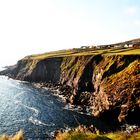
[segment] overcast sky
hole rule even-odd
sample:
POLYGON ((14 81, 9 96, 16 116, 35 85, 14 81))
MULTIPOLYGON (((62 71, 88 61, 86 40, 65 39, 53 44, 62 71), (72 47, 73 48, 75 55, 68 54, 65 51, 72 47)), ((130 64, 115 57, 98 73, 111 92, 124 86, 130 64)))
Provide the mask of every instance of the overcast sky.
POLYGON ((140 37, 140 0, 0 0, 0 66, 9 65, 15 63, 19 59, 25 56, 30 54, 39 53, 56 50, 63 49, 78 47, 85 45, 92 45, 113 43, 140 37))

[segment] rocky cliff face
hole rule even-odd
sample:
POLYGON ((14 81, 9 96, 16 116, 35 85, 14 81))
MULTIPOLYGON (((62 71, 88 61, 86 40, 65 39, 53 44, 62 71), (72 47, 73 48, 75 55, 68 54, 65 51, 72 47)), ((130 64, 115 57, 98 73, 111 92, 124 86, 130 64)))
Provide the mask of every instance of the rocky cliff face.
MULTIPOLYGON (((101 116, 104 118, 110 118, 110 116, 113 116, 121 122, 123 121, 127 121, 127 117, 130 112, 132 113, 136 112, 138 113, 137 115, 140 114, 140 110, 139 106, 140 106, 139 102, 140 92, 140 63, 139 56, 107 56, 109 57, 104 57, 100 63, 98 64, 94 70, 93 78, 92 81, 93 81, 95 90, 94 95, 92 98, 92 102, 93 114, 96 116, 101 116)), ((136 121, 136 116, 135 117, 133 116, 136 121)))
POLYGON ((21 60, 13 67, 11 67, 5 71, 1 72, 1 74, 7 74, 12 77, 16 79, 29 81, 36 82, 40 82, 40 81, 44 82, 61 83, 62 85, 66 85, 71 88, 71 92, 69 97, 69 101, 74 104, 89 105, 92 109, 92 114, 103 119, 108 120, 113 120, 121 122, 126 121, 134 120, 139 122, 140 108, 140 55, 88 55, 84 56, 69 56, 63 57, 47 58, 42 60, 26 59, 21 60))
POLYGON ((72 102, 77 103, 82 103, 87 104, 91 106, 93 115, 106 119, 110 119, 119 120, 119 122, 127 121, 133 118, 138 121, 137 115, 132 117, 132 114, 140 115, 140 55, 126 55, 124 56, 120 55, 104 56, 100 55, 94 56, 69 57, 64 58, 63 62, 61 66, 62 75, 61 76, 61 80, 62 84, 66 84, 74 88, 74 92, 72 96, 72 102), (129 115, 131 116, 129 119, 129 115))
POLYGON ((34 82, 50 82, 55 83, 59 82, 61 70, 60 67, 62 60, 62 58, 46 58, 48 59, 40 60, 23 59, 19 61, 18 62, 15 66, 12 66, 8 68, 8 69, 1 72, 0 74, 6 75, 12 78, 19 80, 34 82))

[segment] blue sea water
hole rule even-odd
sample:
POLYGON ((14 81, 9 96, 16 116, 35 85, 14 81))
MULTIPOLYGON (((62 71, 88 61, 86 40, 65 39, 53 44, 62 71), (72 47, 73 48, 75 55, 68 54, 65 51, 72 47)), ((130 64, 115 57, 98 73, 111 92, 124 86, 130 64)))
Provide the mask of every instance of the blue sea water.
POLYGON ((80 124, 93 124, 101 127, 102 123, 98 120, 90 116, 82 114, 69 110, 65 109, 65 104, 61 101, 59 97, 54 96, 51 92, 43 89, 38 89, 31 85, 30 83, 26 82, 22 82, 17 80, 13 80, 8 78, 4 76, 0 76, 0 134, 6 133, 10 135, 15 133, 16 132, 21 129, 23 130, 25 139, 30 140, 44 140, 48 138, 49 140, 49 134, 53 131, 61 128, 70 127, 75 127, 79 125, 80 124))

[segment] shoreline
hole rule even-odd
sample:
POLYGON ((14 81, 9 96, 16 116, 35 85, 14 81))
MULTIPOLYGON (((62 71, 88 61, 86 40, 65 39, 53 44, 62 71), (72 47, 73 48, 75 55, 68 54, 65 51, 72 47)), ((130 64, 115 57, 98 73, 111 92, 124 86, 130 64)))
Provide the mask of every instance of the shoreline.
MULTIPOLYGON (((65 96, 64 97, 63 92, 60 91, 59 86, 56 86, 50 83, 32 83, 34 87, 41 89, 48 90, 55 96, 61 99, 61 100, 65 105, 64 109, 65 109, 77 112, 78 113, 87 115, 92 116, 92 113, 90 111, 90 107, 88 108, 87 106, 86 111, 88 112, 84 112, 85 110, 83 112, 83 110, 85 106, 83 107, 79 105, 74 105, 69 102, 67 102, 67 100, 65 96), (46 86, 47 85, 49 86, 46 86)), ((134 131, 138 129, 139 130, 140 130, 140 126, 135 124, 130 124, 126 122, 122 124, 119 124, 119 128, 118 126, 113 126, 117 128, 116 129, 115 131, 113 129, 109 131, 113 133, 115 132, 118 132, 118 131, 123 132, 128 134, 133 132, 134 131)), ((88 130, 89 128, 90 130, 93 126, 94 125, 89 126, 85 126, 78 124, 80 125, 76 128, 67 128, 62 130, 62 129, 54 131, 53 134, 66 133, 64 132, 68 133, 77 130, 78 127, 78 130, 81 126, 88 130)), ((97 130, 95 129, 97 128, 93 128, 97 131, 95 131, 93 132, 99 131, 101 130, 97 130)), ((109 132, 104 132, 107 133, 109 132)))
POLYGON ((35 88, 42 89, 46 90, 51 92, 52 94, 53 95, 59 98, 65 105, 64 109, 68 110, 75 111, 78 113, 87 115, 92 116, 92 112, 89 110, 91 110, 90 106, 89 106, 83 105, 85 106, 79 105, 71 104, 68 100, 66 96, 64 94, 63 96, 63 91, 60 90, 60 86, 56 86, 50 83, 49 84, 47 83, 48 86, 47 87, 45 83, 31 83, 35 88))

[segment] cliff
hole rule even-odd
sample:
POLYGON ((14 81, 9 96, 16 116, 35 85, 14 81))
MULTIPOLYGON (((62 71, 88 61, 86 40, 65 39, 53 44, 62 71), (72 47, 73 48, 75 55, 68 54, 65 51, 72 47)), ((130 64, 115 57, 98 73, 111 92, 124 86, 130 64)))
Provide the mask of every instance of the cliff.
POLYGON ((84 51, 74 50, 70 50, 66 54, 66 51, 61 52, 61 55, 57 53, 57 55, 45 54, 41 55, 29 56, 21 60, 14 66, 9 67, 8 69, 1 72, 0 73, 16 79, 28 81, 33 82, 50 82, 55 84, 58 83, 64 86, 66 86, 70 89, 68 95, 66 95, 68 99, 67 100, 73 104, 88 105, 92 110, 93 115, 107 121, 116 121, 123 122, 125 121, 139 124, 140 108, 140 49, 134 49, 118 50, 111 49, 113 50, 98 50, 98 53, 92 50, 88 53, 84 51))

